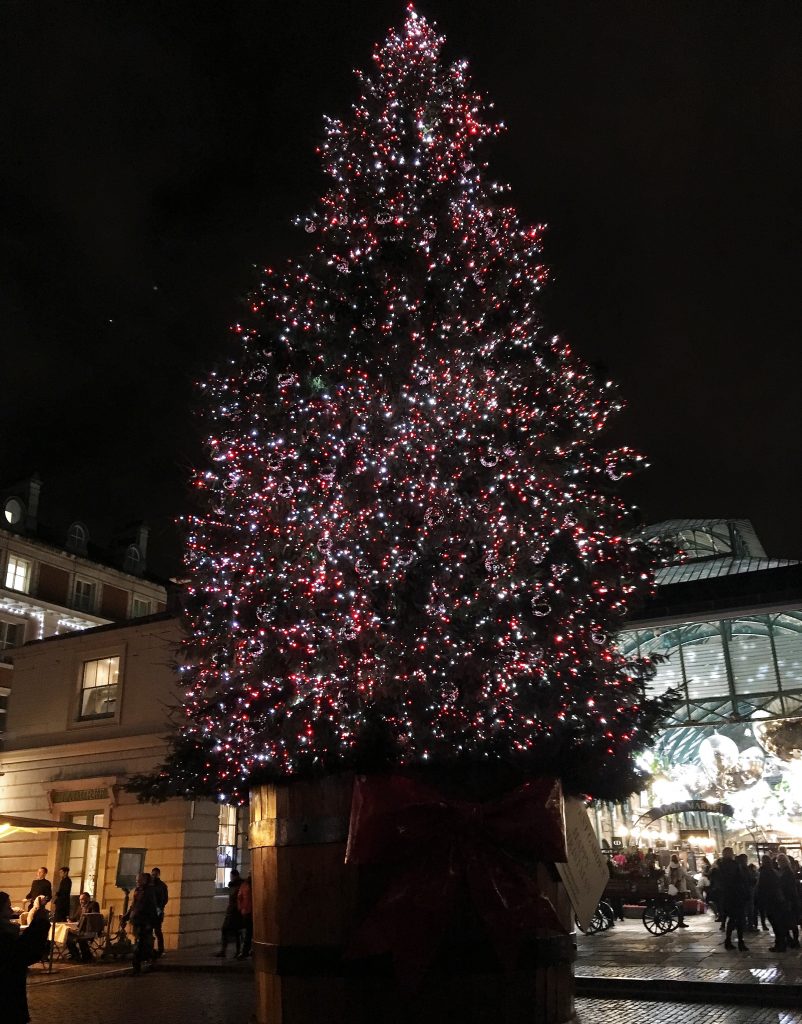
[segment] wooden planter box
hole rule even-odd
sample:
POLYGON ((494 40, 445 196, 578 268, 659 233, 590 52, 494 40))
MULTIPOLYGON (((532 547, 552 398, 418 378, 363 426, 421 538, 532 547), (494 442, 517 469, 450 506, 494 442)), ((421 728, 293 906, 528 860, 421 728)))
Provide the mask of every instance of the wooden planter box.
POLYGON ((353 960, 344 955, 366 910, 383 883, 374 870, 359 869, 344 863, 353 778, 340 775, 312 782, 260 786, 252 791, 250 839, 254 905, 254 953, 258 1024, 411 1024, 439 1024, 452 1020, 464 1024, 565 1024, 575 1020, 573 965, 575 950, 572 938, 573 910, 552 865, 536 866, 541 891, 551 899, 569 935, 546 934, 523 948, 516 971, 504 974, 489 943, 480 935, 455 927, 418 989, 411 995, 399 989, 389 955, 353 960))

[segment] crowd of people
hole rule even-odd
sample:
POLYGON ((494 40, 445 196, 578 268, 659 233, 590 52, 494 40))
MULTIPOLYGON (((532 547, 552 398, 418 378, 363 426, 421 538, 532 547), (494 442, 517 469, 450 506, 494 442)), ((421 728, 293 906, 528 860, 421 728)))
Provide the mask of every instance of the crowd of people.
POLYGON ((725 937, 724 948, 735 949, 732 939, 735 932, 738 950, 746 951, 743 933, 772 929, 775 944, 768 948, 772 953, 800 948, 799 929, 802 910, 802 866, 781 847, 775 854, 763 854, 759 867, 749 862, 746 854, 735 855, 731 847, 726 847, 715 863, 703 858, 700 882, 707 902, 715 912, 725 937))

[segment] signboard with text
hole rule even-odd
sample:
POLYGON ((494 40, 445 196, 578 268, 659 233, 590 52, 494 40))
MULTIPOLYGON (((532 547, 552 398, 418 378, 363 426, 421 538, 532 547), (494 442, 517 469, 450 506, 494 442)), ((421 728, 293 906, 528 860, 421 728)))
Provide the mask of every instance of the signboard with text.
POLYGON ((570 899, 578 922, 583 930, 587 928, 609 879, 608 861, 601 850, 584 805, 579 799, 565 798, 565 809, 567 862, 556 866, 570 899))

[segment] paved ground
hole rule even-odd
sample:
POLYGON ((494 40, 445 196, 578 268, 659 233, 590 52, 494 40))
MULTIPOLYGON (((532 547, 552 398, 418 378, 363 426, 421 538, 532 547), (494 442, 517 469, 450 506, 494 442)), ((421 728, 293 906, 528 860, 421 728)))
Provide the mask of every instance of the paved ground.
MULTIPOLYGON (((84 1024, 105 1024, 122 1020, 177 1024, 250 1024, 253 1012, 253 986, 248 974, 218 972, 213 974, 161 973, 157 970, 153 975, 112 977, 88 984, 78 981, 36 986, 30 993, 32 1024, 65 1024, 65 1008, 69 1008, 69 1018, 77 1017, 84 1024)), ((675 1024, 679 1020, 684 1024, 802 1024, 802 1011, 685 1003, 681 1005, 639 1001, 578 999, 579 1024, 675 1024)))
MULTIPOLYGON (((579 938, 577 973, 579 1024, 722 1024, 802 1024, 802 956, 798 950, 782 954, 770 953, 771 937, 765 932, 747 935, 748 953, 726 952, 718 926, 710 916, 688 917, 689 928, 662 936, 651 936, 638 921, 626 921, 607 932, 579 938), (604 987, 607 998, 596 998, 604 987)), ((157 1024, 249 1024, 254 1013, 251 964, 213 959, 211 949, 200 949, 168 954, 152 974, 132 978, 129 963, 90 965, 55 964, 53 975, 37 967, 30 970, 29 995, 33 1024, 65 1024, 65 1007, 80 1008, 80 1024, 99 1024, 139 1018, 157 1024)))

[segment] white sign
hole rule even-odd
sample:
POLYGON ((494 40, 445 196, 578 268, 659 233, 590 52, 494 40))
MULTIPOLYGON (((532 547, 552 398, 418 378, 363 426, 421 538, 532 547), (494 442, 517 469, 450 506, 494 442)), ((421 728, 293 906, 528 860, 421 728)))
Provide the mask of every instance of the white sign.
POLYGON ((556 866, 570 899, 578 922, 583 930, 587 928, 609 879, 607 859, 601 851, 583 802, 574 798, 565 798, 565 809, 567 862, 556 866))

